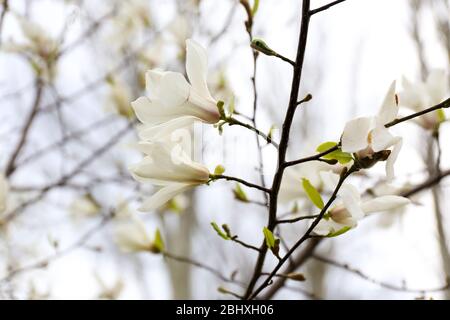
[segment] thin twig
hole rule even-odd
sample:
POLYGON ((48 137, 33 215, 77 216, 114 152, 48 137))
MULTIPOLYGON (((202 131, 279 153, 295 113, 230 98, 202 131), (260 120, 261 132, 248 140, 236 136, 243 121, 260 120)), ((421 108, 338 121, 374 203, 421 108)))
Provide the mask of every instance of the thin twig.
POLYGON ((293 223, 304 220, 314 219, 318 217, 318 215, 310 215, 306 216, 303 216, 291 219, 277 220, 277 224, 293 223))
POLYGON ((450 107, 450 98, 449 98, 444 101, 436 105, 413 114, 397 119, 394 120, 385 125, 386 128, 388 128, 403 122, 407 121, 434 111, 437 110, 450 107))
POLYGON ((328 4, 312 10, 311 9, 310 14, 311 16, 318 13, 328 9, 336 5, 345 1, 346 0, 337 0, 328 4))
POLYGON ((167 258, 183 263, 187 263, 188 264, 207 271, 214 275, 221 280, 228 283, 238 283, 238 282, 221 274, 218 270, 214 269, 214 268, 202 263, 188 257, 180 256, 173 254, 169 252, 166 251, 162 253, 164 257, 167 258))
POLYGON ((312 254, 311 257, 316 260, 346 271, 351 273, 367 281, 388 289, 396 291, 405 292, 419 293, 430 292, 437 292, 444 291, 450 288, 450 283, 448 282, 444 285, 438 287, 425 289, 412 289, 405 286, 398 286, 374 279, 369 276, 365 274, 361 271, 346 264, 338 262, 322 256, 316 254, 312 254))
POLYGON ((242 122, 232 117, 230 117, 225 120, 230 126, 236 125, 247 128, 248 129, 254 132, 259 136, 263 138, 268 144, 272 144, 276 149, 280 146, 274 141, 273 141, 271 137, 260 131, 260 130, 253 126, 242 122))
POLYGON ((256 184, 254 184, 245 180, 238 178, 230 176, 222 175, 210 175, 210 178, 213 180, 219 180, 221 179, 229 181, 235 181, 247 186, 253 188, 263 191, 267 193, 271 193, 271 190, 256 184))
POLYGON ((29 134, 30 130, 35 119, 39 111, 44 85, 40 79, 37 79, 35 86, 35 95, 31 109, 28 116, 25 121, 24 125, 21 131, 19 140, 11 156, 8 161, 6 167, 5 172, 6 178, 12 175, 16 169, 16 161, 22 150, 26 144, 29 134))

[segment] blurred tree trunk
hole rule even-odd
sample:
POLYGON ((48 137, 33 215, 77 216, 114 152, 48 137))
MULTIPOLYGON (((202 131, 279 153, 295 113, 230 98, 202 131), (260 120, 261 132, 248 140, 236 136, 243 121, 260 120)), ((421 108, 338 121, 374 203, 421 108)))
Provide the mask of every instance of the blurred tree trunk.
MULTIPOLYGON (((446 276, 446 278, 450 278, 450 255, 446 233, 445 226, 445 218, 443 214, 442 208, 443 206, 441 194, 441 188, 439 183, 431 188, 431 191, 433 203, 436 222, 436 226, 438 235, 439 249, 441 254, 442 266, 444 272, 446 276)), ((439 170, 438 157, 434 151, 435 139, 430 137, 427 142, 428 146, 427 147, 428 153, 427 151, 426 160, 427 168, 430 176, 434 176, 439 174, 439 170)), ((444 299, 450 299, 450 291, 447 289, 444 293, 444 299)))
MULTIPOLYGON (((166 224, 165 228, 167 236, 166 240, 168 249, 171 253, 182 256, 189 257, 191 254, 191 241, 195 224, 195 216, 196 202, 195 191, 192 190, 185 193, 189 202, 188 207, 181 213, 176 215, 175 219, 166 224)), ((168 259, 167 262, 170 276, 172 291, 172 299, 189 299, 192 297, 191 286, 191 265, 168 259)))

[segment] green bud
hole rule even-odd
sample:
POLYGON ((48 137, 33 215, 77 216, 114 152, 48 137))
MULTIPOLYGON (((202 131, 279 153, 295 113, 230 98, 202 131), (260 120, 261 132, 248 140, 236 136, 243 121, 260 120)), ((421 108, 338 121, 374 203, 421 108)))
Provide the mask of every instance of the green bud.
POLYGON ((214 175, 221 175, 225 172, 225 168, 221 165, 217 165, 214 170, 214 175))
POLYGON ((253 39, 251 43, 251 47, 255 50, 260 52, 266 55, 271 56, 277 56, 278 54, 267 45, 263 40, 259 39, 253 39))

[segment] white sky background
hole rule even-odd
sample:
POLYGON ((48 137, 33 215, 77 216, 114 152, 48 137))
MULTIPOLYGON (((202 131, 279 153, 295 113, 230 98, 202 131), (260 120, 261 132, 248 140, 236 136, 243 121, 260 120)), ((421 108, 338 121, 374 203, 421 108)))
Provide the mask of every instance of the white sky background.
MULTIPOLYGON (((294 121, 290 155, 291 159, 310 153, 321 141, 338 140, 346 121, 356 116, 375 114, 390 83, 404 75, 416 81, 419 73, 417 53, 409 31, 410 14, 407 0, 349 0, 312 18, 300 97, 310 92, 315 98, 300 109, 294 121), (304 139, 300 124, 308 115, 309 139, 304 139)), ((441 268, 431 201, 427 192, 420 199, 421 206, 412 206, 403 213, 390 213, 368 218, 355 229, 340 237, 325 241, 318 251, 363 271, 375 279, 400 286, 404 280, 409 288, 431 288, 441 286, 445 280, 441 268)), ((45 270, 27 273, 17 279, 17 298, 24 298, 32 281, 43 294, 49 289, 53 298, 96 298, 100 289, 95 273, 111 288, 119 278, 126 284, 120 298, 171 298, 168 275, 161 257, 146 254, 128 255, 118 253, 112 241, 112 230, 108 229, 89 240, 89 247, 100 245, 105 249, 101 254, 81 249, 55 261, 45 270)), ((266 217, 265 212, 256 207, 234 202, 231 192, 232 184, 217 181, 211 187, 199 187, 197 218, 198 229, 193 237, 193 259, 198 258, 228 274, 238 267, 243 277, 248 276, 256 255, 218 238, 209 225, 210 221, 227 224, 245 241, 259 246, 266 217)), ((22 248, 14 251, 14 258, 20 261, 33 261, 37 255, 45 257, 53 251, 46 238, 59 239, 61 248, 76 240, 80 230, 88 228, 92 221, 85 221, 75 224, 63 213, 75 195, 68 191, 58 191, 25 213, 17 222, 12 244, 22 248)), ((225 36, 209 50, 211 72, 225 60, 227 78, 237 99, 237 110, 247 114, 251 113, 251 52, 247 46, 248 38, 243 25, 244 11, 239 7, 225 36)), ((203 159, 211 170, 219 163, 225 164, 228 174, 256 181, 254 137, 243 129, 226 127, 222 138, 215 130, 204 128, 206 154, 203 159), (225 144, 227 152, 224 159, 222 149, 225 144)), ((288 57, 295 57, 301 1, 281 0, 260 0, 260 8, 255 22, 254 33, 265 40, 272 48, 288 57)), ((267 132, 273 123, 279 127, 288 100, 291 80, 290 66, 276 59, 261 55, 258 61, 259 127, 267 132)), ((90 79, 95 79, 116 62, 108 60, 109 45, 114 46, 113 39, 105 44, 88 41, 61 61, 57 85, 59 91, 69 95, 90 79)), ((80 144, 68 148, 66 162, 62 163, 59 157, 49 157, 37 166, 14 177, 14 184, 39 185, 55 178, 52 168, 60 167, 63 172, 84 157, 92 144, 99 145, 124 126, 125 122, 120 119, 80 144)), ((374 299, 414 298, 420 295, 391 291, 329 266, 324 280, 327 285, 325 298, 374 299)), ((394 132, 404 137, 404 147, 396 165, 399 184, 406 181, 416 183, 424 180, 421 172, 425 167, 419 156, 422 139, 420 130, 411 123, 395 127, 394 132)), ((0 101, 0 164, 4 165, 14 144, 13 130, 22 123, 17 115, 27 113, 33 94, 25 94, 19 98, 8 102, 0 101)), ((105 116, 105 87, 81 98, 66 114, 66 120, 76 129, 105 116)), ((209 43, 203 31, 208 30, 214 34, 221 29, 233 1, 203 0, 200 17, 193 38, 205 45, 209 43)), ((67 17, 77 11, 76 6, 64 6, 62 1, 36 0, 29 15, 47 29, 58 33, 67 17)), ((0 53, 0 96, 29 85, 32 78, 26 65, 12 56, 0 53)), ((107 156, 91 165, 91 171, 107 176, 112 170, 115 162, 130 164, 140 158, 127 147, 136 138, 132 134, 107 156)), ((432 29, 432 15, 424 15, 426 29, 422 30, 430 68, 448 69, 446 57, 432 29)), ((193 298, 224 298, 216 290, 222 283, 205 271, 193 270, 193 298)), ((176 13, 173 1, 150 0, 152 17, 163 34, 176 13)), ((33 132, 33 144, 29 150, 36 150, 56 139, 57 123, 43 121, 33 132)), ((113 206, 135 192, 123 185, 100 187, 97 193, 105 205, 113 206)), ((448 168, 450 153, 446 138, 449 134, 449 123, 441 128, 444 169, 448 168)), ((68 44, 83 31, 83 20, 75 17, 69 31, 68 44)), ((270 184, 275 154, 265 147, 266 179, 270 184)), ((7 18, 3 38, 21 36, 13 20, 7 18)), ((288 299, 306 298, 301 294, 285 289, 276 297, 288 299)), ((180 68, 169 51, 162 67, 180 68)), ((293 241, 302 229, 286 227, 287 241, 293 241)), ((152 230, 162 222, 150 214, 146 218, 148 228, 152 230)), ((380 164, 370 171, 374 177, 381 177, 384 167, 380 164)), ((14 0, 12 6, 23 13, 23 1, 14 0)), ((100 1, 92 1, 97 16, 101 16, 100 1)), ((165 223, 176 224, 178 217, 171 215, 165 223)), ((290 283, 291 287, 309 288, 307 284, 290 283)), ((276 261, 268 254, 267 270, 276 261)), ((312 6, 317 7, 328 2, 312 0, 312 6)), ((446 198, 449 182, 444 180, 442 184, 446 198)), ((448 216, 448 204, 443 204, 443 213, 448 216)), ((371 185, 372 180, 361 185, 361 190, 371 185)), ((441 294, 431 294, 435 298, 441 298, 441 294)))

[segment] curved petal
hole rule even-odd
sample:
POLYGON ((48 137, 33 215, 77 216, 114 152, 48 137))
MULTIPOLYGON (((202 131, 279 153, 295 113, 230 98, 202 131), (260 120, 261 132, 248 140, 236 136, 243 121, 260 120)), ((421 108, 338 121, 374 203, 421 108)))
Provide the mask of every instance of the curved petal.
POLYGON ((156 94, 160 102, 167 107, 174 107, 179 106, 185 103, 188 99, 190 92, 190 85, 182 74, 177 72, 166 72, 159 78, 159 83, 156 94))
POLYGON ((137 118, 143 123, 146 124, 153 125, 170 120, 178 116, 177 108, 168 108, 164 106, 160 103, 152 101, 146 97, 141 97, 130 103, 132 106, 137 118))
POLYGON ((187 184, 178 183, 174 183, 166 186, 161 189, 154 194, 148 199, 144 201, 138 211, 148 212, 156 209, 160 207, 166 203, 177 195, 183 192, 192 187, 191 185, 187 184))
POLYGON ((371 131, 370 135, 370 139, 371 146, 374 152, 378 152, 384 150, 385 150, 393 145, 397 140, 397 138, 392 135, 387 128, 385 128, 383 124, 382 126, 377 127, 373 130, 371 131))
POLYGON ((301 175, 299 171, 296 167, 288 167, 285 171, 282 180, 279 193, 279 201, 282 203, 288 203, 297 199, 301 198, 304 194, 303 188, 301 188, 301 175))
POLYGON ((179 150, 178 145, 169 146, 164 143, 158 142, 140 142, 138 148, 148 156, 138 164, 131 167, 130 169, 133 175, 138 179, 151 182, 155 180, 157 184, 164 184, 164 182, 179 182, 191 184, 201 184, 207 182, 209 178, 209 172, 207 168, 201 164, 194 162, 186 156, 184 152, 179 150))
POLYGON ((386 172, 387 180, 388 182, 392 181, 395 175, 394 174, 394 167, 395 161, 396 161, 402 146, 403 142, 402 138, 401 137, 397 137, 393 148, 391 152, 391 153, 386 161, 386 172))
POLYGON ((313 230, 312 232, 317 235, 322 236, 326 236, 330 234, 338 231, 345 227, 353 227, 357 224, 349 225, 338 223, 336 222, 331 219, 326 220, 324 219, 323 218, 313 230))
POLYGON ((190 116, 186 116, 184 117, 176 118, 155 126, 145 126, 139 130, 139 136, 142 140, 151 141, 159 141, 163 140, 170 141, 171 135, 179 129, 184 128, 190 128, 196 121, 200 121, 200 119, 196 117, 190 116))
POLYGON ((396 82, 394 81, 391 85, 385 97, 380 110, 376 118, 377 126, 384 125, 394 120, 397 116, 398 112, 398 108, 395 90, 396 82))
POLYGON ((326 190, 332 192, 336 187, 339 181, 339 175, 334 173, 331 171, 322 171, 319 173, 323 183, 326 190))
POLYGON ((166 72, 158 69, 154 69, 146 72, 145 75, 146 89, 148 93, 150 98, 154 99, 158 96, 156 96, 159 91, 159 86, 162 78, 166 72))
POLYGON ((360 206, 360 195, 357 189, 352 185, 348 184, 344 184, 341 189, 339 193, 340 196, 343 202, 345 207, 353 218, 357 220, 359 220, 363 218, 364 217, 364 213, 360 206))
POLYGON ((186 42, 186 69, 189 80, 194 90, 200 95, 208 99, 213 100, 207 86, 207 55, 205 49, 193 40, 189 39, 186 42))
POLYGON ((341 140, 342 144, 342 151, 351 153, 359 151, 365 149, 368 145, 368 140, 367 142, 368 135, 373 125, 373 118, 369 117, 361 117, 347 122, 343 132, 341 140))
POLYGON ((391 195, 383 196, 372 199, 364 202, 361 207, 366 214, 371 213, 384 211, 393 210, 399 208, 408 204, 411 202, 409 199, 403 197, 391 195))

